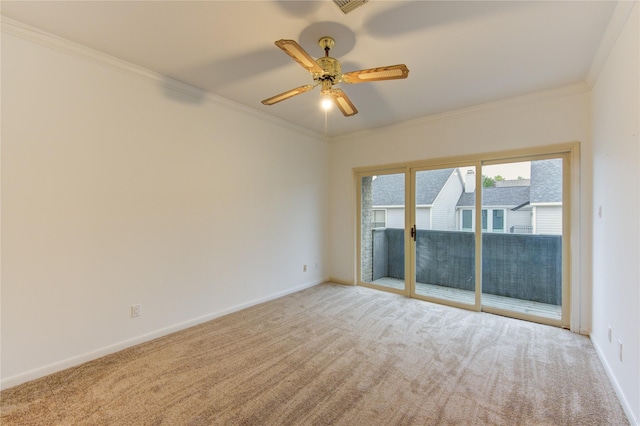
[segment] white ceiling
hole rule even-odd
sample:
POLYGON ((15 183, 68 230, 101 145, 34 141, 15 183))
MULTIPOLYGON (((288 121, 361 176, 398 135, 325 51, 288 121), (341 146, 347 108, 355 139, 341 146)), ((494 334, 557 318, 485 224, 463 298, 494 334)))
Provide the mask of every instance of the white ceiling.
POLYGON ((331 1, 44 1, 2 1, 2 14, 6 16, 197 87, 244 105, 298 124, 318 133, 333 136, 387 125, 501 99, 564 86, 584 81, 616 4, 611 1, 371 1, 346 15, 331 1), (337 41, 330 54, 341 61, 343 72, 403 63, 411 70, 408 79, 341 86, 359 110, 359 114, 346 118, 335 108, 329 112, 325 128, 325 113, 319 109, 319 88, 272 106, 263 106, 260 100, 313 81, 308 73, 273 44, 276 39, 295 39, 313 58, 324 55, 316 41, 327 34, 337 41))

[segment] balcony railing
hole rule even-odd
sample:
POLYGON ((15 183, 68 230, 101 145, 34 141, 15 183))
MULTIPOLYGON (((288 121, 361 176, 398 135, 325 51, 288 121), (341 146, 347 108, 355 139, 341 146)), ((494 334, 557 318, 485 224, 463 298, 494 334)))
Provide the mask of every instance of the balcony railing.
MULTIPOLYGON (((482 293, 560 306, 562 302, 562 255, 561 236, 554 235, 510 234, 482 233, 482 293)), ((475 284, 475 234, 470 232, 418 230, 416 242, 416 282, 473 291, 475 284)), ((404 279, 404 229, 385 228, 373 230, 373 280, 385 277, 404 279)))
POLYGON ((532 234, 533 232, 533 226, 527 225, 515 225, 510 227, 510 233, 523 234, 532 234))

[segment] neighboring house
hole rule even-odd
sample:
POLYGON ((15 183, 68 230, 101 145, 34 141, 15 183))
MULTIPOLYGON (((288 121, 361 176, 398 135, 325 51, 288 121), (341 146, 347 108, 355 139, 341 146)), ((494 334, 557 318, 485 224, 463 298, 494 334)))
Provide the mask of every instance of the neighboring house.
MULTIPOLYGON (((463 189, 463 182, 458 169, 451 168, 416 172, 416 229, 456 230, 455 214, 456 204, 463 189)), ((375 227, 404 228, 405 210, 404 187, 405 189, 404 174, 392 174, 390 175, 379 175, 373 180, 372 187, 373 221, 375 227)))
MULTIPOLYGON (((537 160, 531 162, 531 179, 526 179, 497 182, 496 186, 483 188, 483 199, 482 222, 483 231, 490 232, 523 233, 558 235, 562 234, 562 159, 551 159, 549 160, 537 160)), ((465 177, 467 183, 465 192, 461 195, 457 205, 457 212, 458 230, 469 231, 475 231, 475 207, 474 174, 470 174, 465 177)))
POLYGON ((532 209, 532 219, 533 233, 538 234, 562 234, 562 159, 550 159, 550 160, 531 161, 531 190, 530 201, 532 209))
MULTIPOLYGON (((530 206, 530 186, 507 186, 483 188, 482 229, 486 232, 515 233, 532 233, 531 223, 532 219, 532 210, 530 206)), ((475 191, 473 192, 464 192, 460 197, 457 206, 458 229, 465 231, 475 231, 475 191)))
MULTIPOLYGON (((486 232, 540 234, 558 235, 562 233, 562 159, 557 159, 531 161, 531 179, 510 180, 497 182, 495 186, 483 188, 482 228, 486 232)), ((475 231, 475 174, 470 171, 463 177, 459 168, 449 168, 436 170, 422 171, 416 173, 416 229, 431 230, 452 230, 475 231)), ((404 174, 392 174, 375 176, 372 185, 373 227, 404 228, 405 221, 404 174)))

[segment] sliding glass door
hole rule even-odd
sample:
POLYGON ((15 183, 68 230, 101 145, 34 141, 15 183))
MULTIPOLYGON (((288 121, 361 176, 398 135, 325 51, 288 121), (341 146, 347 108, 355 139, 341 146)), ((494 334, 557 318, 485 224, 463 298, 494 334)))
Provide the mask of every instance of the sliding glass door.
POLYGON ((410 234, 413 240, 412 249, 414 253, 414 296, 446 301, 451 304, 475 306, 475 235, 472 231, 472 218, 460 215, 457 206, 461 200, 473 199, 475 186, 475 166, 463 166, 434 169, 414 169, 412 173, 412 185, 414 220, 410 234))
POLYGON ((551 158, 519 162, 483 165, 482 215, 482 304, 484 309, 499 312, 512 312, 558 320, 562 318, 563 244, 563 158, 551 158))
POLYGON ((409 165, 388 170, 373 170, 358 174, 359 250, 360 257, 358 284, 430 301, 562 326, 569 326, 569 248, 568 242, 569 220, 569 152, 515 157, 504 160, 490 158, 446 163, 421 166, 409 165))

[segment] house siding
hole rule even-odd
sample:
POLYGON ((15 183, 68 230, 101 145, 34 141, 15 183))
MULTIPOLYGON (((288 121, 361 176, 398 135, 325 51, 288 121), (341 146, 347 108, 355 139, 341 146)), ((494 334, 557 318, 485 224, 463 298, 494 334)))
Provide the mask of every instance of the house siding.
MULTIPOLYGON (((458 175, 459 170, 452 173, 434 202, 432 208, 432 220, 431 224, 433 230, 456 230, 456 205, 463 190, 462 183, 458 175)), ((428 229, 426 228, 417 228, 420 229, 428 229)))
MULTIPOLYGON (((386 228, 405 228, 405 211, 403 207, 389 207, 385 208, 379 207, 373 207, 376 209, 386 209, 386 228)), ((431 229, 431 223, 430 212, 432 210, 428 207, 417 207, 416 212, 416 225, 418 229, 428 230, 431 229)))
POLYGON ((507 227, 506 232, 510 232, 511 228, 514 226, 532 226, 532 209, 522 209, 517 211, 507 210, 507 227))
POLYGON ((432 209, 428 207, 416 207, 416 225, 417 229, 427 230, 431 229, 431 213, 432 209))
POLYGON ((562 206, 534 206, 534 210, 535 226, 534 230, 536 234, 561 235, 562 233, 562 206))
POLYGON ((404 207, 393 207, 391 208, 387 208, 387 221, 386 228, 404 228, 404 207))

